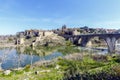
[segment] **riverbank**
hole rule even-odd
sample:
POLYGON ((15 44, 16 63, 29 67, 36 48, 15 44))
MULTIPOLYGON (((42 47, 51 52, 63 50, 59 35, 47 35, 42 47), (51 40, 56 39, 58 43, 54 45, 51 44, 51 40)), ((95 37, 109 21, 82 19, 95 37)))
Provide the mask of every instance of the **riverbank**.
POLYGON ((10 70, 10 74, 6 75, 5 76, 4 72, 1 72, 0 77, 1 80, 3 79, 8 80, 13 80, 11 79, 20 80, 27 80, 25 79, 32 80, 34 79, 39 80, 50 80, 48 79, 55 80, 77 80, 75 79, 80 80, 82 78, 84 80, 101 80, 103 79, 108 80, 113 80, 120 79, 120 70, 119 72, 120 66, 120 55, 116 54, 108 55, 93 54, 85 53, 72 53, 74 54, 70 54, 63 57, 59 57, 55 59, 46 61, 41 61, 37 62, 32 65, 28 65, 22 69, 14 70, 10 70))

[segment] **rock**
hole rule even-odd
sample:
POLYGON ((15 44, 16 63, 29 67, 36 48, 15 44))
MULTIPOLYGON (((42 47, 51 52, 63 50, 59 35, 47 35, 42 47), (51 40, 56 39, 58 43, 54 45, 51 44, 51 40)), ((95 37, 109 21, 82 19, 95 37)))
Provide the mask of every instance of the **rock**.
POLYGON ((46 72, 50 72, 50 70, 43 70, 39 72, 43 73, 46 72))
POLYGON ((65 45, 65 39, 63 37, 59 36, 56 34, 52 32, 51 31, 49 35, 47 32, 45 36, 34 37, 28 38, 30 39, 26 39, 23 41, 22 39, 22 45, 24 43, 23 47, 24 46, 52 46, 65 45))
POLYGON ((29 78, 25 78, 27 79, 23 79, 25 80, 29 80, 29 78))
POLYGON ((55 34, 51 34, 53 35, 43 36, 40 40, 40 41, 35 42, 35 46, 39 45, 44 46, 54 46, 61 45, 65 45, 65 39, 62 37, 55 34))
POLYGON ((56 65, 55 69, 59 69, 61 67, 58 65, 56 65))
POLYGON ((79 53, 73 53, 75 54, 71 54, 64 56, 64 59, 71 60, 82 60, 83 59, 83 55, 79 53))
POLYGON ((42 66, 45 65, 43 66, 53 64, 54 62, 50 60, 47 60, 43 61, 38 61, 33 64, 34 67, 38 66, 42 66))
POLYGON ((12 69, 15 70, 23 70, 25 68, 20 67, 18 68, 12 69))
POLYGON ((9 75, 11 72, 11 70, 6 70, 5 72, 4 70, 4 75, 9 75))

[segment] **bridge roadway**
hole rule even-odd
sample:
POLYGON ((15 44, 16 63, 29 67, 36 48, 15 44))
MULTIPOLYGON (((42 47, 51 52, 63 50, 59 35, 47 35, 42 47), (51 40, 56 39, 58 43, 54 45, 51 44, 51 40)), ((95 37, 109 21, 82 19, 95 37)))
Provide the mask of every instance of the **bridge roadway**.
POLYGON ((85 47, 87 43, 91 38, 98 37, 102 39, 104 39, 107 44, 108 48, 108 52, 113 53, 115 52, 115 43, 120 37, 120 33, 108 33, 104 34, 89 34, 75 35, 59 35, 62 36, 67 40, 70 40, 73 44, 83 46, 81 47, 85 47), (81 39, 81 41, 79 44, 79 39, 81 39))

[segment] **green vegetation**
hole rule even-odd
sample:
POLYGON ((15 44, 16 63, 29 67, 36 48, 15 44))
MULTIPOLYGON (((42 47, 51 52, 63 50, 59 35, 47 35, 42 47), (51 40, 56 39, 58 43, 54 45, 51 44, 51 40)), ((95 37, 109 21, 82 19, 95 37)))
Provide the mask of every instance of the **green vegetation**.
POLYGON ((64 46, 60 48, 58 48, 58 52, 60 52, 64 54, 64 55, 69 54, 76 53, 80 52, 80 49, 79 49, 69 41, 66 41, 66 46, 64 46))
MULTIPOLYGON (((90 54, 92 55, 78 53, 76 54, 81 54, 82 58, 81 60, 79 59, 68 59, 60 57, 56 60, 52 60, 53 64, 44 65, 44 64, 41 66, 33 66, 33 68, 30 68, 30 65, 27 65, 24 69, 20 70, 11 70, 12 72, 8 75, 4 75, 3 72, 1 72, 0 77, 1 80, 3 79, 6 80, 25 80, 23 79, 32 80, 64 80, 113 80, 120 79, 120 55, 115 54, 111 55, 108 54, 106 55, 90 54)), ((75 55, 73 54, 72 54, 73 56, 75 55)))
POLYGON ((65 46, 63 47, 59 49, 58 48, 58 52, 60 52, 64 54, 65 55, 66 54, 70 54, 80 52, 80 51, 77 47, 71 46, 65 46))

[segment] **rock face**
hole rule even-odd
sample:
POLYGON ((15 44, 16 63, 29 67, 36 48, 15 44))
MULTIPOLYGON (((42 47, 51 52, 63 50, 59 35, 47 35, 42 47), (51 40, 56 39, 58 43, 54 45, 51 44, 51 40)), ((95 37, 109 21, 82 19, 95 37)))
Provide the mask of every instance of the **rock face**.
POLYGON ((58 35, 53 33, 53 34, 41 37, 42 38, 38 40, 40 41, 37 40, 34 45, 35 46, 41 45, 42 46, 54 46, 61 45, 65 45, 65 39, 63 37, 59 36, 58 35))
POLYGON ((25 38, 28 36, 24 36, 24 39, 22 38, 19 39, 21 40, 17 40, 17 43, 23 46, 52 46, 65 45, 65 39, 63 37, 59 36, 52 31, 39 31, 37 35, 38 36, 30 36, 29 38, 25 38))

